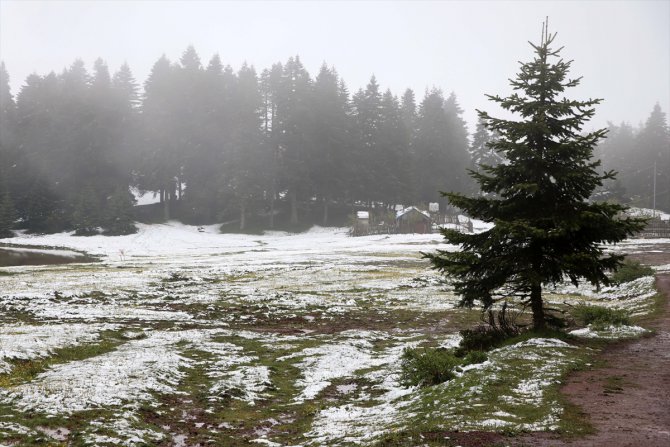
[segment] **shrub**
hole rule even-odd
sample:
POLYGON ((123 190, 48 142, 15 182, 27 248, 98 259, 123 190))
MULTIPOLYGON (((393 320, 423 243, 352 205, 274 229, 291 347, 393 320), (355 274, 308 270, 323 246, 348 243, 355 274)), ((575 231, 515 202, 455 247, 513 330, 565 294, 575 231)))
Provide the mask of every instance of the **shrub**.
POLYGON ((472 351, 466 354, 463 360, 463 366, 474 364, 482 363, 488 360, 488 356, 485 352, 481 351, 472 351))
POLYGON ((651 267, 643 265, 636 261, 629 260, 625 260, 623 264, 613 273, 610 279, 613 283, 618 284, 629 282, 642 277, 654 275, 654 271, 651 267))
POLYGON ((509 334, 494 327, 482 325, 474 328, 460 331, 462 338, 458 348, 454 351, 457 357, 465 357, 468 353, 476 351, 487 351, 502 344, 508 338, 517 334, 509 334))
POLYGON ((434 385, 448 381, 455 377, 454 369, 460 365, 461 361, 450 351, 443 348, 428 348, 418 349, 406 348, 401 359, 401 366, 400 383, 404 386, 427 386, 434 385))
POLYGON ((575 317, 585 325, 590 325, 596 330, 604 328, 611 325, 630 325, 630 317, 628 311, 621 309, 614 309, 598 306, 581 305, 575 307, 574 313, 575 317))

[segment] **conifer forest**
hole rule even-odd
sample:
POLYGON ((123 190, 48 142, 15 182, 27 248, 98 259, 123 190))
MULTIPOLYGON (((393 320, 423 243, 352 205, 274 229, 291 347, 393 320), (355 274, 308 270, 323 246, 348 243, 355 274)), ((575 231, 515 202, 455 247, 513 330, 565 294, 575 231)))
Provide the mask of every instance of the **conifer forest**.
MULTIPOLYGON (((102 58, 95 61, 90 73, 79 59, 60 73, 30 74, 15 96, 10 90, 7 69, 0 67, 0 107, 2 130, 0 134, 0 221, 5 235, 15 217, 30 232, 76 231, 80 235, 95 234, 101 227, 106 234, 126 234, 134 231, 133 218, 176 219, 197 225, 229 221, 224 230, 307 228, 313 224, 347 225, 347 217, 356 209, 389 209, 396 204, 417 205, 439 202, 444 211, 448 204, 439 191, 478 192, 465 170, 501 161, 499 154, 488 146, 495 137, 479 122, 470 137, 456 95, 433 87, 420 94, 408 89, 401 93, 382 89, 374 75, 365 87, 352 92, 334 68, 324 63, 315 77, 306 71, 298 55, 259 71, 246 64, 235 70, 215 55, 205 64, 191 45, 176 62, 163 56, 156 60, 146 81, 141 86, 126 63, 112 74, 102 58), (161 203, 141 216, 134 216, 131 188, 154 193, 161 203)), ((670 210, 670 154, 667 149, 670 139, 666 114, 656 105, 643 125, 611 124, 608 137, 597 150, 605 168, 619 170, 619 177, 597 192, 597 199, 610 199, 645 207, 652 207, 654 165, 656 170, 658 208, 670 210)))

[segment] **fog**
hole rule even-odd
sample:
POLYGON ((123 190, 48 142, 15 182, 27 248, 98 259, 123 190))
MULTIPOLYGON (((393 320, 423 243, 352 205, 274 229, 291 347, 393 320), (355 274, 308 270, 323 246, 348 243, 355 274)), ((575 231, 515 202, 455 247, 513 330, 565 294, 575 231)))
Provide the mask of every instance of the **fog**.
POLYGON ((670 107, 670 1, 579 1, 511 2, 496 1, 392 2, 342 2, 88 1, 28 1, 0 0, 0 57, 5 63, 11 79, 12 94, 16 95, 29 73, 59 72, 80 57, 90 71, 94 60, 100 56, 114 72, 126 60, 140 84, 144 82, 152 65, 163 54, 175 62, 188 45, 193 45, 204 62, 216 53, 236 70, 246 61, 260 70, 298 54, 306 68, 314 77, 323 61, 335 67, 352 92, 366 85, 373 72, 384 91, 387 87, 399 96, 409 86, 421 97, 426 88, 439 87, 447 94, 455 92, 471 132, 475 130, 476 108, 496 111, 483 94, 507 94, 510 90, 506 80, 516 74, 518 60, 527 60, 533 55, 527 40, 538 40, 542 21, 549 16, 551 30, 558 32, 558 44, 565 46, 563 57, 574 60, 572 75, 584 77, 581 85, 572 96, 604 98, 591 125, 602 128, 608 121, 638 123, 644 121, 657 101, 666 112, 670 107))

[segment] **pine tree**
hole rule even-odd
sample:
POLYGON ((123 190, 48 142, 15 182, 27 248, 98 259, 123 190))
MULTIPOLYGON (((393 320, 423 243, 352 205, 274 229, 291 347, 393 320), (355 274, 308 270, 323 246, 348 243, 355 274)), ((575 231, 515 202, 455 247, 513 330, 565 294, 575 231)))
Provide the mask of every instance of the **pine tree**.
POLYGON ((470 155, 475 166, 475 170, 479 170, 480 165, 496 166, 498 164, 502 161, 500 154, 493 149, 490 144, 494 141, 494 137, 486 128, 486 124, 484 120, 480 118, 477 123, 476 128, 470 148, 470 155))
POLYGON ((670 131, 665 114, 657 102, 637 137, 637 149, 635 159, 643 165, 635 177, 636 193, 642 198, 641 204, 650 208, 654 205, 666 210, 670 209, 670 131), (654 174, 656 178, 654 183, 654 174))
POLYGON ((16 214, 12 200, 8 191, 5 191, 0 198, 0 238, 7 238, 15 236, 12 231, 15 225, 16 214))
POLYGON ((101 222, 100 215, 100 205, 93 187, 85 187, 80 193, 73 214, 73 222, 75 230, 75 235, 80 236, 88 236, 97 234, 97 229, 101 222))
POLYGON ((571 62, 549 60, 557 57, 560 51, 550 48, 555 36, 544 32, 541 44, 534 46, 535 60, 521 65, 521 71, 511 83, 515 91, 510 97, 488 96, 492 100, 510 112, 520 115, 519 121, 494 118, 483 112, 478 113, 489 129, 500 132, 500 137, 493 145, 509 162, 495 167, 484 167, 481 173, 471 172, 471 176, 478 181, 483 192, 496 195, 489 197, 470 197, 457 193, 444 193, 451 203, 478 219, 496 224, 490 230, 477 234, 464 234, 451 230, 442 231, 446 241, 461 246, 461 250, 451 253, 444 251, 426 255, 436 269, 454 278, 455 291, 462 296, 461 305, 471 306, 478 300, 486 310, 500 300, 518 300, 531 307, 534 328, 543 328, 550 317, 543 304, 542 291, 544 286, 568 279, 575 284, 584 279, 594 285, 609 283, 606 272, 616 269, 622 263, 623 255, 604 253, 603 243, 616 243, 640 230, 644 222, 639 219, 619 217, 626 207, 614 204, 589 202, 590 194, 605 180, 614 177, 614 172, 597 173, 599 162, 591 160, 594 147, 605 134, 604 129, 584 135, 580 133, 583 124, 594 115, 594 107, 600 100, 579 101, 560 98, 565 89, 579 85, 579 79, 567 79, 571 62))
POLYGON ((137 227, 135 226, 133 208, 135 200, 131 193, 124 187, 120 187, 115 190, 113 195, 109 198, 106 209, 104 226, 106 235, 125 235, 132 234, 137 232, 137 227))

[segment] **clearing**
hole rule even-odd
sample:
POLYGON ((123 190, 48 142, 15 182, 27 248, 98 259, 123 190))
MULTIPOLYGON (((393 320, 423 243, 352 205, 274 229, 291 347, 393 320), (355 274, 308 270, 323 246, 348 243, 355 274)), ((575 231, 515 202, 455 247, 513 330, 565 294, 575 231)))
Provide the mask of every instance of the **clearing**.
MULTIPOLYGON (((569 371, 583 369, 596 360, 594 347, 606 346, 605 338, 637 338, 646 333, 639 325, 581 331, 567 339, 537 338, 521 340, 490 352, 487 362, 464 368, 453 381, 426 389, 404 388, 398 384, 399 359, 405 347, 458 345, 458 331, 479 322, 479 311, 459 309, 450 287, 420 256, 420 252, 448 248, 439 235, 407 235, 348 237, 345 229, 315 228, 305 234, 267 233, 263 236, 221 235, 214 226, 200 232, 194 227, 173 223, 140 227, 139 234, 119 237, 21 236, 6 242, 89 253, 100 262, 0 267, 0 441, 1 445, 144 446, 241 445, 251 443, 270 446, 449 445, 463 442, 461 432, 470 431, 469 439, 500 440, 507 444, 511 438, 490 437, 490 432, 514 433, 551 430, 579 434, 589 427, 569 417, 576 412, 559 392, 560 384, 569 371)), ((659 308, 653 277, 644 277, 618 287, 599 291, 562 285, 546 297, 555 305, 586 303, 627 309, 642 323, 659 308)), ((628 241, 616 249, 650 254, 670 240, 628 241)), ((615 377, 611 386, 627 387, 615 377)), ((670 270, 669 264, 656 267, 659 272, 670 270)))

